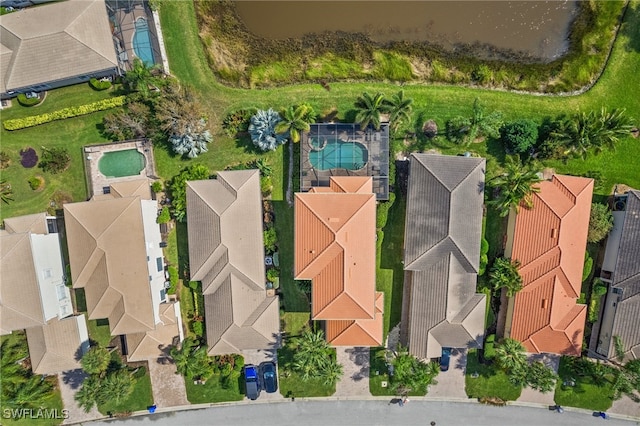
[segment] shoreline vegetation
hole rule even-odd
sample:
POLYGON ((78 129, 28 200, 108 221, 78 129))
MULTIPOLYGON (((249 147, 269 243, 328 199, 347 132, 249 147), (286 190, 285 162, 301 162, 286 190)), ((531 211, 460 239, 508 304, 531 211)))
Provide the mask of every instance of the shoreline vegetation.
POLYGON ((452 51, 427 42, 398 42, 376 43, 362 33, 328 32, 320 34, 310 34, 298 39, 272 40, 259 37, 249 31, 240 18, 232 0, 194 2, 200 35, 209 66, 221 83, 234 87, 249 88, 265 88, 301 83, 319 83, 328 91, 332 82, 379 81, 402 83, 441 83, 506 90, 550 94, 574 94, 583 92, 595 84, 603 70, 629 2, 620 0, 603 2, 589 1, 577 2, 578 12, 569 29, 569 48, 566 54, 550 62, 542 62, 523 53, 501 50, 485 44, 460 44, 452 51))

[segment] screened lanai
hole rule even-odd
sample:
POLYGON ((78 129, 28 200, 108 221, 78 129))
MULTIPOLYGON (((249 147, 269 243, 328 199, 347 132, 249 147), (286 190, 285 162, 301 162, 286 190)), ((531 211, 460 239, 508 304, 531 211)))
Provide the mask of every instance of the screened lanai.
POLYGON ((380 130, 371 129, 361 130, 359 124, 337 123, 313 123, 309 132, 303 135, 300 148, 300 173, 301 179, 300 190, 306 192, 313 186, 329 186, 330 176, 371 176, 373 180, 373 190, 376 194, 378 200, 387 200, 389 196, 389 134, 388 123, 382 123, 380 130))

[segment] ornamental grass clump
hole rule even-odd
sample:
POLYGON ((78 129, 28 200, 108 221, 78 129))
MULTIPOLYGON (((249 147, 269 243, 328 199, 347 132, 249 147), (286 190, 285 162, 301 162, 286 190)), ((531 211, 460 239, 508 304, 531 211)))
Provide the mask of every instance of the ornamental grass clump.
POLYGON ((33 148, 29 147, 20 151, 21 161, 21 165, 25 168, 31 168, 35 167, 38 163, 39 158, 36 152, 33 148))

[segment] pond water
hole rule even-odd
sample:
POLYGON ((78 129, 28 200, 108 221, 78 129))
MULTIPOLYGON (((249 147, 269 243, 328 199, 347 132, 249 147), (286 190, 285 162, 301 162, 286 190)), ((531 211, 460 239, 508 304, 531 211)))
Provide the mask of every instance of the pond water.
POLYGON ((312 0, 290 1, 250 0, 236 2, 238 14, 250 31, 259 36, 272 39, 297 38, 305 34, 329 31, 363 32, 376 42, 405 40, 414 41, 428 41, 452 49, 456 43, 470 44, 479 43, 492 45, 500 49, 513 50, 543 59, 551 59, 562 55, 568 47, 567 36, 570 25, 577 12, 576 2, 567 0, 559 1, 318 1, 312 0))

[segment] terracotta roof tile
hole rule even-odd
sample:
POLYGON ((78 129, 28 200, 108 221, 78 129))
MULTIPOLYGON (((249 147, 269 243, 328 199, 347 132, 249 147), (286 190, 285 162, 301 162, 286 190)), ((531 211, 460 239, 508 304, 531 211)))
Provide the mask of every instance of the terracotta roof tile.
POLYGON ((299 193, 295 194, 295 258, 294 273, 296 279, 309 279, 313 280, 312 291, 312 315, 314 319, 336 320, 341 319, 373 319, 375 311, 375 208, 376 198, 372 191, 372 178, 332 177, 331 189, 340 192, 326 191, 299 193), (343 192, 354 189, 357 193, 343 192))
POLYGON ((376 292, 375 309, 375 317, 371 319, 347 320, 334 320, 326 321, 325 328, 327 341, 334 346, 377 346, 383 344, 383 324, 384 292, 376 292))
POLYGON ((521 209, 516 219, 512 252, 512 258, 521 261, 520 272, 523 278, 523 289, 515 295, 510 337, 522 341, 528 351, 580 355, 586 310, 584 305, 576 305, 580 290, 593 187, 593 180, 570 176, 554 175, 551 181, 544 181, 539 184, 540 192, 534 195, 532 209, 521 209))

